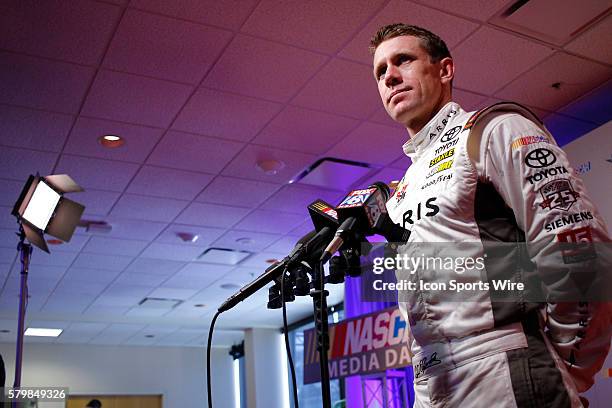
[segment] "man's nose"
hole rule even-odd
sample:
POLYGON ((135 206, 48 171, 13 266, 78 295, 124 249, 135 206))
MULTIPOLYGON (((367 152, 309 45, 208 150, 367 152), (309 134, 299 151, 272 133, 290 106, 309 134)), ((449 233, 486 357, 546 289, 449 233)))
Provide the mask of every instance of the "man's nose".
POLYGON ((385 73, 385 84, 386 86, 391 87, 398 84, 402 82, 401 74, 398 67, 392 65, 387 68, 387 70, 385 73))

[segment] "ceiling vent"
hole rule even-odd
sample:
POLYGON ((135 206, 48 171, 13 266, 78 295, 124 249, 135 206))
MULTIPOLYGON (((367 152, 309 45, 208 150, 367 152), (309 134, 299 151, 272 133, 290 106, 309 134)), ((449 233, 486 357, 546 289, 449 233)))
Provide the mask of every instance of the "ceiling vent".
POLYGON ((237 265, 253 254, 252 252, 241 250, 237 250, 225 248, 211 247, 204 251, 197 259, 198 262, 202 262, 219 264, 228 265, 232 266, 237 265))
POLYGON ((366 176, 372 170, 372 166, 367 163, 348 160, 329 157, 325 157, 318 160, 289 182, 309 185, 342 191, 346 191, 359 180, 366 176))
POLYGON ((610 4, 604 1, 583 1, 578 3, 574 0, 518 0, 490 20, 492 24, 505 28, 523 35, 545 41, 558 46, 564 45, 572 39, 589 28, 605 16, 609 10, 610 4))
POLYGON ((181 304, 183 301, 178 299, 154 298, 146 297, 139 302, 139 308, 148 309, 163 309, 170 310, 181 304))

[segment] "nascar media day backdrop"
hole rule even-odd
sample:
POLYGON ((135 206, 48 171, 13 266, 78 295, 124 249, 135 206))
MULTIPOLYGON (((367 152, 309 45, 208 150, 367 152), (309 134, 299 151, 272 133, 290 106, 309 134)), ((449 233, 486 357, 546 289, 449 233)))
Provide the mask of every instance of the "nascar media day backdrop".
MULTIPOLYGON (((345 320, 329 327, 329 365, 330 379, 379 372, 392 368, 405 367, 411 363, 408 340, 409 332, 406 322, 401 315, 398 306, 345 320)), ((304 384, 320 381, 319 355, 317 349, 317 341, 314 328, 304 331, 304 384)))
MULTIPOLYGON (((587 191, 606 223, 610 234, 612 235, 612 120, 563 147, 567 153, 572 166, 584 181, 587 191)), ((596 376, 595 385, 586 394, 590 401, 592 407, 606 407, 612 399, 612 352, 607 358, 601 373, 596 376)))

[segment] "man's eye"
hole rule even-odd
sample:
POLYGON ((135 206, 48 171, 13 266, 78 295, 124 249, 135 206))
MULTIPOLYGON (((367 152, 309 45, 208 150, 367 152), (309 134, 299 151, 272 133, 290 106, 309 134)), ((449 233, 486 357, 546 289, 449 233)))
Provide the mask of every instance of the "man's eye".
POLYGON ((386 68, 381 68, 377 73, 378 74, 376 76, 379 80, 384 78, 386 73, 386 68))
POLYGON ((400 57, 399 55, 398 62, 399 64, 403 64, 403 63, 412 61, 412 57, 411 59, 408 55, 401 55, 400 57))

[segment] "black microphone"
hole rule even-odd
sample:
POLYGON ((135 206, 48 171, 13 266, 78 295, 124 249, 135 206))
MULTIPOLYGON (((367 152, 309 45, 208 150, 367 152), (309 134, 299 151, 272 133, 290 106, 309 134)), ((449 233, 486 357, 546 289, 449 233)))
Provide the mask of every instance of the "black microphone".
POLYGON ((292 258, 297 258, 297 254, 299 254, 301 249, 305 247, 311 240, 317 237, 318 233, 314 230, 300 238, 290 254, 281 261, 268 267, 261 275, 254 280, 243 287, 236 293, 230 297, 218 308, 218 312, 221 313, 231 309, 244 300, 280 276, 283 272, 292 258))
POLYGON ((356 190, 351 191, 336 208, 338 219, 341 223, 336 232, 335 236, 330 243, 325 249, 320 259, 321 262, 327 262, 331 257, 344 243, 348 239, 357 231, 364 233, 370 233, 383 227, 384 215, 387 213, 386 208, 386 201, 388 201, 390 192, 389 188, 384 182, 375 182, 366 189, 356 190))

